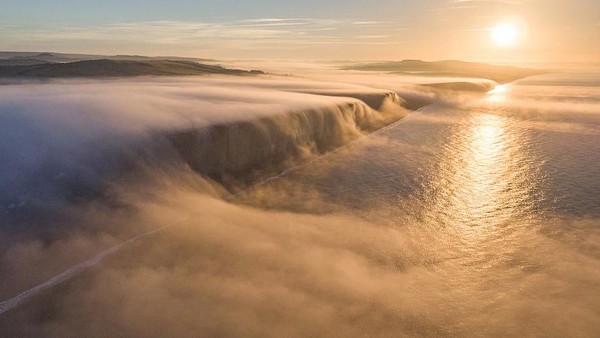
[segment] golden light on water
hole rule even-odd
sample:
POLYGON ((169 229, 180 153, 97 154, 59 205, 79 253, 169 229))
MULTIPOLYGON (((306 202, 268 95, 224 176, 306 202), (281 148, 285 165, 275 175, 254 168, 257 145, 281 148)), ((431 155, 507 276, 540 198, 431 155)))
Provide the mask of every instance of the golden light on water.
MULTIPOLYGON (((498 114, 474 111, 468 118, 466 122, 456 129, 454 134, 445 147, 445 153, 453 153, 459 156, 445 157, 440 164, 438 175, 439 179, 433 188, 435 197, 430 203, 430 209, 427 217, 434 219, 436 223, 452 225, 461 241, 468 244, 465 250, 477 250, 478 244, 491 238, 497 238, 505 230, 502 226, 522 212, 527 213, 531 202, 531 185, 528 181, 527 173, 531 173, 529 156, 522 133, 514 128, 509 118, 498 114)), ((501 87, 491 97, 504 94, 505 88, 501 87)))
POLYGON ((508 99, 508 93, 510 84, 505 84, 503 85, 498 85, 492 90, 487 93, 487 97, 485 99, 486 102, 491 103, 503 103, 507 101, 508 99))
POLYGON ((473 117, 473 122, 469 133, 465 134, 463 157, 462 163, 465 167, 457 169, 463 172, 455 188, 458 192, 455 196, 456 207, 463 209, 458 214, 469 215, 469 220, 465 219, 466 223, 473 225, 482 225, 472 223, 483 221, 487 223, 492 222, 496 224, 501 221, 507 202, 502 193, 510 182, 508 178, 510 162, 514 149, 510 146, 514 142, 513 135, 506 130, 506 123, 504 118, 496 115, 486 114, 480 114, 473 117))

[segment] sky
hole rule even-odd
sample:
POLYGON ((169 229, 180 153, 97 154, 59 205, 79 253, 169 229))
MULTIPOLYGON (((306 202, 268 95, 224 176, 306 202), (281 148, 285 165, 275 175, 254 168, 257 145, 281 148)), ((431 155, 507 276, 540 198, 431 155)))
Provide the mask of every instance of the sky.
POLYGON ((213 0, 203 1, 181 0, 158 1, 106 0, 68 0, 54 1, 32 0, 0 0, 0 51, 47 51, 77 53, 108 54, 174 55, 226 59, 302 59, 325 60, 393 60, 416 58, 429 60, 454 59, 485 61, 598 62, 600 58, 600 0, 425 0, 419 1, 385 0, 358 1, 308 0, 213 0), (508 22, 518 28, 518 40, 509 46, 498 46, 491 37, 494 27, 508 22))

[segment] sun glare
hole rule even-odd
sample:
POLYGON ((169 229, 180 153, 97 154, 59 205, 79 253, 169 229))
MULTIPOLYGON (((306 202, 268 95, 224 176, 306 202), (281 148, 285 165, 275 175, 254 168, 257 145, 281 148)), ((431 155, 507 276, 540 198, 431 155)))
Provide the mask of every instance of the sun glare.
POLYGON ((495 44, 502 47, 507 47, 512 46, 516 44, 519 33, 516 27, 509 23, 502 23, 492 29, 492 37, 495 44))

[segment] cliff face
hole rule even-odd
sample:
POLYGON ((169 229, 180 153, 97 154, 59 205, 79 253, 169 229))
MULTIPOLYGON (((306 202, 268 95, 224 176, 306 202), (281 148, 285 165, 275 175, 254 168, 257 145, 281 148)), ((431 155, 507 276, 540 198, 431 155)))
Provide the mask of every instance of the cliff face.
POLYGON ((169 134, 169 139, 185 161, 196 171, 227 186, 237 183, 254 179, 262 174, 281 170, 291 163, 300 161, 311 154, 322 154, 335 149, 365 134, 373 131, 402 118, 405 112, 398 97, 392 92, 378 95, 369 94, 369 102, 375 109, 362 100, 349 98, 347 102, 320 108, 275 115, 250 121, 235 122, 215 125, 169 134))

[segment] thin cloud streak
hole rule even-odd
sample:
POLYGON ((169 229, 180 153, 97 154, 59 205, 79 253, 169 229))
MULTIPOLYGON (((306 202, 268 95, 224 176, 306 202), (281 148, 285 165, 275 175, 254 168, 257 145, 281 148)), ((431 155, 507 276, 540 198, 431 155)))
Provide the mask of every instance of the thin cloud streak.
POLYGON ((69 41, 134 41, 151 42, 155 44, 178 44, 217 45, 235 41, 242 44, 249 41, 256 45, 273 44, 311 44, 330 43, 351 45, 366 38, 389 39, 388 43, 396 43, 393 39, 398 33, 410 29, 391 22, 295 18, 294 19, 262 18, 263 19, 242 20, 218 23, 170 21, 128 22, 100 25, 63 25, 55 27, 10 25, 6 28, 11 32, 12 39, 21 41, 42 42, 69 41))

